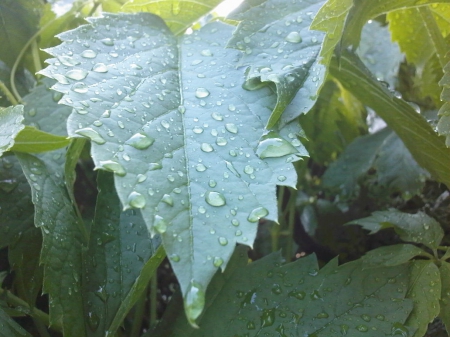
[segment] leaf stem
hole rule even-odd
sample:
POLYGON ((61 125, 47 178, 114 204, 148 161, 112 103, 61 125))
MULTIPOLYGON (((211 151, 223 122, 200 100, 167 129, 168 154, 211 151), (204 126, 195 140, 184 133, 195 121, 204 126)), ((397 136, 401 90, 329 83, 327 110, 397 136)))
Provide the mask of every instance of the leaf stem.
MULTIPOLYGON (((0 297, 2 297, 10 304, 17 307, 21 307, 27 309, 31 317, 38 320, 46 326, 50 326, 50 320, 48 314, 34 307, 30 306, 27 302, 16 296, 9 291, 4 289, 0 289, 0 297)), ((52 328, 56 331, 62 332, 62 327, 58 323, 52 324, 52 328)))
POLYGON ((157 276, 157 270, 150 281, 150 327, 153 327, 157 322, 157 302, 158 304, 157 297, 157 291, 158 287, 157 276))
POLYGON ((140 336, 140 335, 145 308, 146 299, 147 295, 147 288, 143 293, 138 301, 135 306, 135 311, 133 316, 133 320, 131 330, 129 337, 136 337, 140 336))
POLYGON ((6 98, 10 101, 12 105, 18 105, 19 103, 11 92, 4 83, 5 82, 0 81, 0 90, 5 94, 6 98))
POLYGON ((39 54, 39 49, 36 40, 33 40, 31 46, 32 55, 34 67, 36 72, 39 72, 42 68, 41 62, 39 54))
POLYGON ((288 218, 288 229, 289 235, 287 244, 286 261, 289 262, 292 260, 294 233, 295 219, 296 191, 292 189, 289 189, 290 192, 289 201, 287 208, 289 209, 288 218))

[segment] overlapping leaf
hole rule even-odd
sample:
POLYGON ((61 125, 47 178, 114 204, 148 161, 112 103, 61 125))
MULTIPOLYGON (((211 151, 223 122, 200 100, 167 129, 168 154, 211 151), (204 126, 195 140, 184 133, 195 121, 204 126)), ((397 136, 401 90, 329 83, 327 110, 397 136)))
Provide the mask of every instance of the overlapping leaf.
POLYGON ((423 251, 422 249, 413 245, 409 244, 396 244, 398 245, 393 245, 381 247, 372 250, 365 254, 362 258, 364 268, 372 268, 382 266, 395 266, 400 265, 405 263, 414 257, 420 255, 423 251))
POLYGON ((0 337, 31 337, 31 335, 27 332, 18 324, 6 314, 2 308, 0 308, 0 337))
POLYGON ((19 132, 25 127, 23 123, 23 106, 19 105, 12 107, 4 108, 0 108, 0 122, 2 126, 0 130, 0 156, 5 152, 9 150, 14 145, 15 139, 19 132))
POLYGON ((380 132, 355 139, 344 151, 337 161, 331 164, 323 177, 323 185, 327 188, 340 193, 343 198, 351 198, 358 194, 361 185, 369 187, 386 188, 389 195, 393 193, 400 193, 407 199, 420 192, 424 185, 425 181, 429 174, 418 165, 397 135, 389 129, 386 128, 380 132))
POLYGON ((254 0, 245 2, 228 17, 234 20, 242 20, 227 46, 242 50, 244 54, 239 64, 249 67, 247 74, 247 88, 251 89, 258 85, 259 81, 275 83, 277 90, 277 103, 267 125, 268 129, 274 127, 279 119, 283 125, 291 121, 303 113, 308 112, 315 102, 325 77, 325 67, 319 63, 319 55, 324 35, 320 32, 310 30, 310 24, 315 15, 325 2, 321 0, 293 0, 287 5, 284 1, 276 0, 254 0), (286 111, 285 110, 292 101, 291 107, 286 111))
POLYGON ((441 279, 441 286, 442 286, 440 302, 440 310, 439 317, 441 318, 445 325, 448 333, 450 330, 450 264, 444 261, 439 268, 440 275, 441 279))
POLYGON ((450 147, 450 62, 444 67, 444 77, 440 80, 439 84, 443 87, 441 96, 441 100, 445 102, 439 111, 440 118, 437 126, 437 130, 441 136, 442 135, 446 137, 446 143, 447 147, 450 147))
POLYGON ((438 222, 424 213, 420 212, 413 214, 404 213, 394 209, 387 211, 377 211, 372 214, 372 216, 352 221, 348 223, 360 225, 365 229, 371 231, 371 234, 375 233, 382 229, 393 227, 402 240, 422 244, 432 249, 435 249, 439 246, 444 235, 442 228, 438 222))
POLYGON ((215 7, 224 0, 180 0, 176 1, 170 0, 129 0, 123 5, 122 10, 125 12, 149 12, 157 15, 163 19, 174 34, 177 35, 183 32, 203 16, 215 8, 215 7))
POLYGON ((63 45, 47 50, 57 58, 49 60, 50 65, 43 73, 58 80, 54 89, 65 94, 62 102, 75 108, 68 125, 70 136, 86 136, 92 140, 92 155, 97 168, 115 172, 115 185, 124 208, 140 208, 151 233, 160 233, 165 247, 186 298, 187 312, 193 320, 203 307, 204 290, 218 267, 224 268, 234 249, 235 243, 252 244, 256 231, 256 223, 262 217, 276 219, 275 184, 295 186, 296 178, 292 164, 304 150, 296 136, 299 126, 292 124, 262 136, 261 132, 269 117, 275 102, 275 94, 268 88, 256 91, 247 91, 241 88, 243 74, 235 67, 240 52, 224 48, 221 44, 230 38, 232 27, 217 23, 207 25, 197 32, 178 39, 174 37, 162 20, 151 14, 142 13, 133 15, 107 15, 103 18, 90 19, 91 24, 61 35, 63 45))
POLYGON ((200 329, 192 329, 181 315, 177 318, 169 307, 167 323, 163 317, 161 325, 153 336, 188 337, 199 336, 217 337, 240 336, 307 336, 324 337, 346 335, 353 337, 389 335, 396 331, 408 334, 408 328, 403 325, 413 307, 411 301, 406 298, 409 269, 407 265, 372 269, 363 271, 360 260, 337 267, 336 259, 319 271, 316 258, 312 256, 305 257, 293 263, 282 266, 280 254, 272 254, 247 266, 247 255, 242 253, 240 257, 235 258, 223 275, 216 275, 207 294, 208 309, 199 321, 200 329))

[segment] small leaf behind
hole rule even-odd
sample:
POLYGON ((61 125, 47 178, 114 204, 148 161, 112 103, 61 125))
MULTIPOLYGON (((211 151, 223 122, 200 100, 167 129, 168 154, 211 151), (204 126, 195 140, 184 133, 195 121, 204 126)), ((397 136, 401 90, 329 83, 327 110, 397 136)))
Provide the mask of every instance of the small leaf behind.
POLYGON ((15 139, 21 130, 25 127, 22 122, 24 118, 23 115, 23 106, 21 105, 5 108, 0 108, 0 124, 3 126, 0 130, 0 157, 5 152, 11 149, 12 146, 14 145, 15 139))
POLYGON ((398 245, 393 245, 381 247, 372 250, 366 253, 362 258, 363 264, 363 268, 373 268, 381 266, 395 266, 400 265, 405 263, 414 257, 420 255, 423 251, 422 249, 413 245, 409 244, 396 244, 398 245))
POLYGON ((55 150, 67 146, 70 142, 67 138, 55 135, 39 130, 34 127, 27 126, 22 130, 21 130, 15 139, 14 145, 11 149, 11 151, 23 152, 30 153, 34 153, 45 152, 55 150))
POLYGON ((31 335, 27 332, 18 324, 6 314, 4 310, 0 307, 0 337, 31 337, 31 335))
POLYGON ((441 281, 442 288, 441 292, 440 307, 440 311, 439 316, 444 323, 446 327, 447 333, 450 333, 450 263, 443 261, 439 269, 441 281))

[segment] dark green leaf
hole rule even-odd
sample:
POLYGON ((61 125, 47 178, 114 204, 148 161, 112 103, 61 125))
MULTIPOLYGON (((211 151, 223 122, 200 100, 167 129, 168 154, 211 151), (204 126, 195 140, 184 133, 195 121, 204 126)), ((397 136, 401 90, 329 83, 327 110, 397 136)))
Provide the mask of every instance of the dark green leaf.
POLYGON ((204 15, 212 10, 224 0, 198 0, 194 1, 190 0, 129 0, 122 6, 122 11, 127 12, 147 12, 155 14, 161 17, 165 21, 167 25, 175 35, 181 34, 183 32, 204 15))
POLYGON ((370 230, 370 235, 379 231, 379 230, 392 227, 400 237, 404 241, 423 244, 431 249, 435 249, 439 246, 444 234, 440 224, 435 220, 424 213, 420 212, 413 214, 404 213, 394 209, 387 211, 376 211, 371 216, 349 222, 348 224, 361 225, 365 230, 370 230))
MULTIPOLYGON (((55 90, 65 93, 62 103, 75 107, 68 124, 71 137, 84 136, 91 139, 92 155, 97 168, 115 172, 115 185, 124 208, 140 208, 151 234, 160 233, 166 250, 185 295, 197 293, 201 297, 215 271, 225 267, 236 243, 253 244, 258 220, 263 217, 276 220, 275 184, 295 186, 296 175, 291 163, 306 153, 296 135, 300 130, 298 124, 292 123, 278 131, 260 137, 275 102, 275 94, 268 88, 249 92, 240 87, 244 74, 235 66, 240 53, 219 45, 227 41, 233 27, 218 23, 214 23, 177 40, 159 18, 146 12, 134 15, 106 15, 102 18, 90 19, 91 24, 61 35, 65 43, 48 51, 59 58, 49 60, 50 66, 43 73, 58 80, 55 90), (129 46, 123 49, 113 47, 123 45, 129 46), (91 45, 88 49, 83 41, 91 45)), ((188 307, 188 312, 194 319, 199 312, 188 307)))
POLYGON ((435 264, 431 261, 418 260, 411 263, 411 274, 408 288, 407 298, 411 298, 414 303, 414 308, 405 324, 417 328, 417 330, 413 337, 422 337, 426 332, 428 326, 440 312, 440 306, 439 301, 441 294, 441 282, 439 270, 435 264))
POLYGON ((400 139, 394 132, 387 128, 376 133, 357 138, 347 147, 337 161, 331 164, 323 177, 323 185, 334 192, 339 193, 345 199, 350 199, 358 195, 360 186, 368 187, 376 196, 381 194, 374 189, 387 189, 388 195, 395 193, 401 193, 404 198, 408 199, 415 195, 420 193, 429 174, 418 165, 400 139))
POLYGON ((440 118, 437 127, 439 134, 446 136, 446 143, 447 147, 450 147, 450 62, 444 67, 444 77, 440 80, 439 85, 443 87, 441 96, 441 100, 446 102, 441 108, 439 112, 440 118))
POLYGON ((144 289, 152 275, 142 275, 143 269, 148 261, 152 259, 159 242, 156 238, 152 241, 148 236, 147 228, 140 214, 133 210, 122 212, 120 202, 115 192, 113 174, 100 171, 98 175, 98 181, 99 193, 96 205, 96 213, 90 236, 90 244, 84 255, 85 271, 83 289, 85 308, 85 315, 87 326, 88 336, 104 336, 106 330, 111 335, 115 335, 115 330, 120 326, 125 315, 116 317, 119 308, 125 305, 125 314, 129 311, 142 291, 135 294, 135 300, 124 303, 132 291, 136 279, 144 278, 144 289))
POLYGON ((442 290, 441 288, 440 307, 440 311, 439 316, 442 320, 446 327, 448 334, 450 331, 450 263, 443 261, 439 268, 442 290))
POLYGON ((23 129, 22 129, 16 137, 14 142, 14 146, 10 149, 12 151, 31 153, 35 153, 44 152, 55 150, 67 146, 70 142, 66 137, 58 136, 45 132, 39 130, 34 127, 27 126, 23 129))
POLYGON ((0 308, 0 337, 31 337, 31 335, 27 332, 19 325, 8 316, 2 308, 0 308))
MULTIPOLYGON (((35 81, 33 76, 26 70, 16 71, 15 82, 18 93, 23 96, 30 90, 34 87, 35 81)), ((10 69, 4 62, 0 61, 0 81, 11 91, 10 75, 11 71, 10 69)), ((0 89, 0 106, 4 106, 6 107, 14 103, 11 102, 6 98, 4 93, 0 89)))
POLYGON ((26 43, 34 34, 36 32, 39 25, 40 11, 42 7, 42 1, 36 0, 0 0, 0 19, 1 23, 0 28, 0 45, 2 46, 0 50, 0 59, 10 67, 12 67, 18 56, 21 50, 26 43))
MULTIPOLYGON (((206 303, 207 309, 199 321, 200 329, 190 328, 181 313, 175 324, 167 325, 162 320, 164 331, 159 330, 156 336, 210 337, 245 336, 306 336, 325 337, 345 335, 354 337, 390 335, 395 329, 403 329, 407 334, 408 330, 403 324, 412 308, 411 300, 405 299, 408 280, 408 265, 363 270, 360 260, 337 267, 335 260, 319 271, 315 256, 309 256, 282 267, 280 254, 272 254, 247 266, 247 256, 241 252, 241 256, 232 261, 224 274, 217 274, 207 294, 206 303)), ((173 322, 176 317, 168 317, 173 322)))
POLYGON ((325 77, 325 67, 319 63, 319 54, 322 44, 324 33, 310 30, 311 21, 325 1, 319 0, 293 0, 287 6, 284 1, 276 0, 253 0, 244 2, 232 14, 229 19, 242 21, 238 26, 227 46, 242 50, 244 52, 239 65, 248 66, 246 81, 246 86, 251 89, 255 82, 274 82, 277 89, 277 103, 267 124, 267 128, 273 128, 280 119, 283 125, 293 120, 301 114, 309 111, 315 102, 325 77), (285 110, 292 101, 292 106, 285 110))
POLYGON ((414 257, 419 255, 424 252, 422 249, 413 245, 409 244, 398 244, 396 245, 386 246, 374 249, 365 254, 362 258, 363 264, 363 268, 373 268, 381 266, 395 266, 400 265, 405 263, 414 257))
POLYGON ((11 149, 14 145, 15 139, 20 131, 25 127, 22 122, 24 118, 23 115, 23 106, 21 105, 5 108, 0 108, 0 125, 2 126, 0 130, 0 157, 5 152, 11 149))
POLYGON ((439 137, 423 117, 415 111, 415 109, 403 100, 398 98, 391 92, 374 78, 362 64, 358 58, 349 52, 344 52, 341 56, 339 65, 336 59, 331 65, 330 71, 347 89, 365 104, 375 110, 378 114, 401 139, 419 165, 430 173, 433 178, 450 186, 450 149, 446 148, 445 143, 443 138, 439 137))

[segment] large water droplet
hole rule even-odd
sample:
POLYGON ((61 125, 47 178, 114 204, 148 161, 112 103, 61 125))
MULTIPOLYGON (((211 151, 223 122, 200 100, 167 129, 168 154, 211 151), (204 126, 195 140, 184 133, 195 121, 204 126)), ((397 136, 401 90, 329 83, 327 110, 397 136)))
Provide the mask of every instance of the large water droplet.
POLYGON ((161 200, 163 202, 170 206, 173 206, 174 202, 173 203, 173 198, 168 194, 164 194, 161 200))
POLYGON ((145 207, 146 203, 145 197, 141 194, 135 191, 134 191, 130 193, 127 200, 130 206, 134 207, 135 208, 140 208, 140 209, 145 207))
POLYGON ((81 63, 72 57, 68 56, 59 56, 58 59, 61 63, 62 64, 66 66, 75 66, 81 63))
POLYGON ((70 88, 74 91, 78 93, 84 93, 88 92, 88 88, 85 83, 81 82, 77 82, 70 88))
POLYGON ((261 327, 266 327, 271 326, 274 324, 275 320, 275 309, 264 309, 262 314, 260 318, 261 320, 261 327))
POLYGON ((67 77, 74 80, 83 80, 88 74, 88 72, 86 70, 82 69, 72 69, 74 70, 70 70, 64 75, 67 77))
POLYGON ((278 137, 274 132, 270 132, 258 145, 256 150, 256 154, 262 159, 267 158, 273 158, 282 157, 291 154, 298 153, 297 149, 289 142, 280 137, 278 137))
POLYGON ((217 137, 216 142, 217 145, 220 146, 224 146, 228 143, 227 142, 226 138, 222 137, 217 137))
POLYGON ((228 240, 224 237, 219 237, 219 238, 218 240, 220 245, 224 246, 228 244, 228 240))
POLYGON ((177 254, 172 254, 169 258, 174 262, 179 262, 180 260, 180 256, 177 254))
POLYGON ((209 49, 205 49, 201 51, 201 55, 204 56, 209 57, 213 56, 213 54, 209 49))
POLYGON ((212 152, 214 150, 212 146, 210 144, 206 143, 202 143, 201 146, 201 150, 204 152, 212 152))
POLYGON ((93 312, 89 312, 88 315, 87 319, 89 328, 94 332, 96 331, 99 325, 100 320, 97 314, 93 312))
POLYGON ((215 207, 219 207, 224 205, 226 204, 226 200, 224 196, 219 192, 212 191, 208 191, 205 196, 205 199, 208 204, 215 207))
POLYGON ((257 222, 262 218, 268 215, 269 213, 269 212, 266 208, 262 207, 257 207, 251 211, 247 219, 250 222, 257 222))
POLYGON ((196 97, 199 98, 204 98, 209 96, 210 94, 210 92, 205 88, 197 88, 195 94, 196 97))
POLYGON ((114 43, 113 39, 109 38, 105 38, 101 40, 102 43, 107 46, 113 46, 114 44, 114 43))
POLYGON ((184 298, 184 304, 186 315, 190 324, 196 327, 195 320, 199 317, 203 310, 205 303, 205 292, 201 284, 192 279, 186 294, 184 298))
POLYGON ((300 34, 298 32, 294 31, 288 34, 285 39, 287 42, 294 43, 298 43, 302 42, 302 38, 300 34))
POLYGON ((201 164, 197 164, 196 166, 196 170, 199 172, 203 172, 207 169, 206 166, 200 163, 201 164))
POLYGON ((81 55, 82 57, 91 59, 96 57, 97 55, 97 53, 95 51, 91 50, 86 50, 81 53, 81 55))
POLYGON ((213 265, 216 267, 220 267, 223 263, 224 262, 222 258, 218 257, 215 257, 213 261, 213 265))
MULTIPOLYGON (((159 215, 155 215, 154 220, 154 227, 157 232, 161 234, 165 233, 167 229, 167 224, 165 220, 160 216, 159 215)), ((173 261, 178 262, 176 261, 172 258, 173 261)), ((178 256, 178 260, 179 262, 179 258, 178 256)))
POLYGON ((225 127, 228 132, 235 134, 237 134, 238 130, 237 126, 235 124, 231 123, 227 123, 226 125, 225 123, 225 127))
POLYGON ((238 177, 240 177, 240 174, 239 173, 231 162, 225 161, 227 169, 229 169, 232 173, 238 177))
POLYGON ((82 129, 76 130, 75 133, 86 137, 92 139, 90 140, 100 145, 105 143, 106 142, 102 136, 95 130, 91 128, 84 128, 82 129))
POLYGON ((124 143, 140 150, 144 150, 151 146, 154 142, 155 140, 147 135, 143 133, 136 133, 129 139, 124 143))
POLYGON ((111 160, 108 160, 104 161, 100 161, 99 163, 101 168, 102 168, 108 171, 113 172, 116 174, 120 176, 124 176, 126 175, 126 171, 120 163, 111 160))
POLYGON ((103 63, 98 63, 94 65, 92 69, 95 72, 101 73, 105 73, 109 71, 108 70, 107 66, 103 63))

